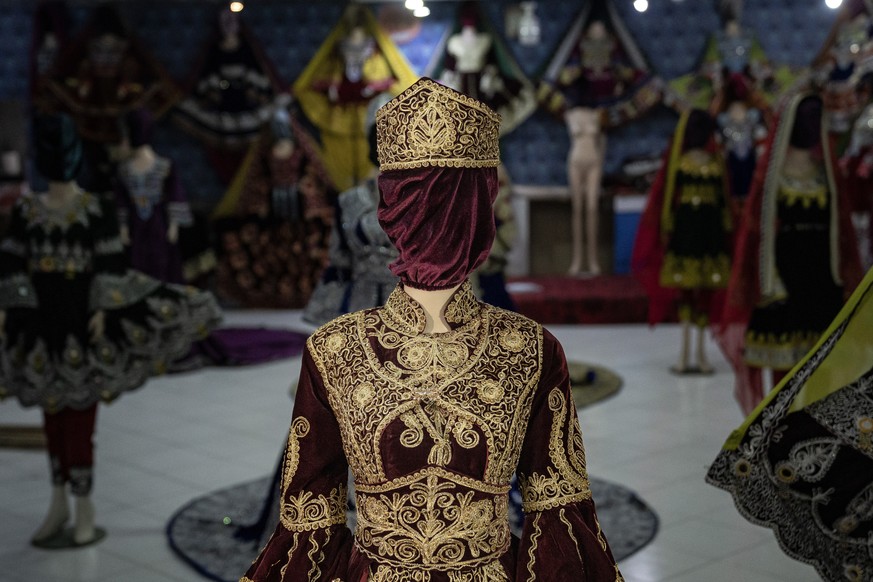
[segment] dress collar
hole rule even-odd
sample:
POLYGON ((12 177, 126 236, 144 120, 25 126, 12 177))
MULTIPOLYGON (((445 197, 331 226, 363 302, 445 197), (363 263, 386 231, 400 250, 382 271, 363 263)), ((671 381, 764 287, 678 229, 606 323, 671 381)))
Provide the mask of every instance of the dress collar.
MULTIPOLYGON (((402 284, 398 284, 390 295, 385 305, 384 312, 387 318, 398 325, 402 331, 411 335, 417 335, 423 333, 426 323, 426 315, 422 306, 404 291, 402 284)), ((480 313, 481 305, 472 292, 471 284, 468 279, 453 293, 444 310, 445 320, 452 331, 476 318, 480 313)))

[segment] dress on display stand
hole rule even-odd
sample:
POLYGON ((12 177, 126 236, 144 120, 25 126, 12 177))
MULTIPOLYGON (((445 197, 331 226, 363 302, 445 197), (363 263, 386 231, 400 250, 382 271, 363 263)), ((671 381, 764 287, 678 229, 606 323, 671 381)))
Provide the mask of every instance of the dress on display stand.
POLYGON ((676 303, 679 308, 679 319, 683 326, 683 341, 679 363, 672 371, 679 373, 711 373, 712 369, 705 356, 703 335, 710 324, 718 321, 731 270, 731 234, 733 227, 725 162, 715 140, 716 123, 704 110, 694 109, 681 116, 661 169, 651 189, 634 245, 632 263, 634 274, 642 283, 649 297, 649 321, 653 324, 663 321, 676 303), (692 324, 699 329, 697 364, 692 366, 689 361, 690 328, 692 324))
POLYGON ((849 217, 844 193, 835 182, 832 146, 823 125, 821 99, 814 95, 800 94, 792 98, 781 113, 758 169, 740 228, 722 323, 715 334, 736 374, 736 396, 743 411, 750 412, 763 398, 762 368, 772 369, 776 375, 786 373, 809 351, 839 309, 846 291, 853 289, 860 277, 860 267, 854 233, 849 217))
POLYGON ((873 514, 870 510, 873 493, 873 332, 873 274, 871 270, 813 348, 728 439, 708 471, 707 482, 732 494, 738 511, 749 521, 771 529, 788 556, 814 566, 824 581, 868 580, 873 569, 873 514))
POLYGON ((270 120, 273 112, 283 98, 283 85, 275 69, 254 35, 237 14, 223 7, 216 18, 216 31, 204 46, 200 60, 190 76, 187 94, 178 104, 172 114, 174 121, 185 131, 201 141, 211 166, 224 184, 230 183, 244 158, 248 146, 259 138, 262 127, 270 120))
POLYGON ((41 94, 36 99, 41 109, 66 112, 74 119, 84 147, 84 167, 78 182, 88 190, 101 196, 113 196, 116 173, 116 153, 111 150, 123 141, 122 120, 128 113, 145 108, 156 118, 161 117, 180 97, 178 89, 159 63, 147 52, 123 22, 113 6, 102 5, 95 8, 86 27, 56 58, 56 63, 48 78, 37 87, 41 94))
POLYGON ((335 191, 316 144, 286 110, 279 109, 250 151, 214 215, 219 241, 218 291, 220 296, 241 306, 255 308, 300 308, 306 304, 327 262, 328 244, 333 220, 335 191))
POLYGON ((23 196, 14 210, 8 235, 0 246, 0 269, 2 273, 0 307, 6 310, 5 341, 0 350, 3 378, 2 396, 16 396, 24 406, 37 405, 50 412, 66 408, 84 409, 100 401, 112 401, 124 392, 140 387, 150 375, 166 372, 171 363, 186 354, 193 342, 206 336, 222 317, 211 294, 193 288, 166 284, 139 272, 127 270, 113 206, 83 191, 67 209, 48 208, 37 193, 23 196), (105 311, 105 337, 95 342, 89 341, 87 327, 89 315, 98 310, 105 311))
POLYGON ((308 322, 319 325, 350 312, 382 305, 396 286, 397 278, 387 266, 397 258, 397 252, 378 223, 376 213, 379 201, 379 194, 376 178, 371 178, 339 195, 337 215, 331 237, 328 256, 329 261, 322 278, 305 308, 303 317, 308 322))
POLYGON ((368 7, 353 3, 345 11, 341 20, 328 36, 293 85, 293 92, 304 115, 320 131, 320 143, 324 156, 324 163, 333 183, 342 192, 367 177, 372 169, 364 127, 370 101, 384 91, 394 96, 413 83, 417 77, 402 54, 387 35, 383 33, 368 7))
POLYGON ((130 240, 131 267, 164 282, 183 284, 182 256, 177 241, 168 240, 167 232, 172 222, 182 228, 192 225, 191 211, 172 161, 165 158, 157 157, 151 167, 142 172, 135 170, 130 161, 120 164, 117 191, 117 206, 120 224, 128 228, 130 240))
POLYGON ((588 480, 585 455, 562 348, 554 337, 533 321, 477 301, 466 277, 486 258, 494 236, 493 203, 497 193, 498 117, 487 107, 428 79, 422 79, 378 112, 381 203, 378 221, 400 254, 391 269, 401 280, 383 307, 351 313, 322 326, 307 342, 281 474, 279 523, 269 541, 241 580, 254 581, 417 580, 435 582, 466 580, 507 581, 531 576, 562 582, 622 580, 596 516, 588 480), (517 471, 526 515, 520 540, 511 536, 508 517, 509 480, 517 471), (428 333, 428 309, 411 296, 446 291, 445 332, 428 333), (426 150, 409 145, 411 136, 433 136, 434 109, 442 106, 455 140, 429 141, 426 150), (354 537, 346 525, 348 470, 354 476, 356 520, 354 537), (446 246, 415 244, 423 229, 434 229, 446 246))
POLYGON ((581 106, 602 110, 601 126, 607 130, 642 116, 665 99, 664 82, 654 74, 611 0, 585 3, 550 60, 542 76, 538 93, 540 101, 548 111, 561 114, 570 107, 581 106))

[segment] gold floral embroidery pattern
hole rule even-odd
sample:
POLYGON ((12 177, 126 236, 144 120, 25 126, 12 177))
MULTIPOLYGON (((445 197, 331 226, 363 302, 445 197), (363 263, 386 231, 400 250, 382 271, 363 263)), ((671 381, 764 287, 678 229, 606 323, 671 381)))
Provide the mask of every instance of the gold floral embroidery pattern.
POLYGON ((538 513, 534 518, 533 523, 533 531, 530 537, 530 546, 528 550, 528 561, 527 568, 529 575, 528 582, 535 582, 537 576, 534 570, 539 539, 542 533, 539 523, 542 515, 538 513))
POLYGON ((529 476, 519 474, 519 483, 521 487, 523 499, 523 511, 528 512, 543 511, 571 503, 587 500, 591 498, 581 434, 576 421, 571 414, 570 438, 565 446, 563 428, 568 416, 568 409, 565 397, 560 389, 554 388, 549 395, 548 405, 553 417, 549 443, 549 456, 553 466, 547 467, 547 475, 533 473, 529 476))
POLYGON ((401 435, 400 440, 402 445, 408 448, 416 448, 422 443, 425 429, 434 442, 428 457, 428 463, 433 465, 444 466, 451 462, 452 452, 450 436, 454 436, 457 443, 464 448, 470 449, 476 447, 479 442, 479 434, 473 429, 471 421, 455 416, 448 416, 440 409, 434 409, 426 413, 420 403, 414 410, 401 415, 400 419, 407 427, 401 435))
POLYGON ((378 157, 381 171, 431 166, 450 167, 496 167, 499 162, 498 136, 500 116, 483 104, 444 86, 427 79, 421 79, 377 111, 376 117, 378 157))
POLYGON ((413 570, 405 569, 401 572, 396 571, 393 567, 389 567, 381 565, 371 572, 369 579, 370 582, 431 582, 431 577, 430 572, 425 570, 413 570))
POLYGON ((508 497, 504 495, 475 499, 475 491, 458 492, 456 484, 431 475, 409 486, 409 492, 375 496, 357 492, 358 526, 355 534, 359 548, 373 560, 397 567, 417 566, 433 570, 456 569, 460 566, 475 566, 492 561, 507 550, 510 539, 508 524, 508 497))
POLYGON ((504 348, 512 352, 517 352, 524 348, 525 340, 524 336, 516 330, 511 329, 500 334, 499 341, 504 348))
POLYGON ((504 394, 503 389, 499 383, 493 380, 483 380, 477 388, 478 395, 483 401, 489 404, 494 404, 500 401, 504 394))
POLYGON ((289 487, 299 465, 300 451, 300 445, 299 440, 307 435, 310 429, 310 423, 305 417, 299 416, 294 419, 290 428, 286 452, 282 489, 284 491, 289 487))
POLYGON ((308 531, 330 527, 332 525, 346 523, 347 496, 347 487, 344 485, 332 490, 327 497, 323 495, 316 495, 309 491, 303 491, 295 495, 286 495, 281 499, 280 516, 280 521, 286 529, 293 532, 308 531))
POLYGON ((450 480, 466 488, 493 495, 508 494, 511 485, 493 485, 461 475, 452 473, 445 469, 438 467, 428 467, 422 470, 407 476, 389 481, 380 485, 368 485, 356 483, 355 487, 356 491, 366 493, 382 493, 405 487, 415 482, 423 480, 423 477, 436 476, 444 480, 450 480))
MULTIPOLYGON (((447 573, 449 582, 508 582, 509 579, 500 563, 496 561, 461 573, 452 571, 447 573)), ((415 570, 405 569, 401 571, 397 571, 391 567, 379 566, 376 571, 371 573, 369 580, 373 582, 431 582, 430 570, 415 570)))
POLYGON ((334 320, 309 337, 308 346, 327 390, 328 399, 339 423, 344 449, 358 485, 369 485, 387 482, 380 449, 382 433, 394 422, 402 422, 401 445, 411 448, 423 446, 425 433, 431 437, 429 462, 443 466, 451 462, 453 446, 472 448, 484 440, 489 460, 483 480, 488 483, 507 483, 515 470, 526 430, 531 405, 542 367, 542 328, 526 318, 476 302, 468 281, 453 295, 448 308, 462 325, 444 334, 422 334, 424 318, 423 309, 398 286, 381 309, 360 312, 334 320), (338 334, 347 340, 339 352, 329 347, 338 334), (496 400, 497 391, 490 382, 497 382, 504 393, 496 400), (509 349, 498 339, 503 335, 510 338, 509 349), (385 355, 378 357, 373 344, 385 355), (480 395, 476 387, 486 386, 480 395), (360 386, 368 386, 362 394, 360 386))
POLYGON ((365 406, 373 397, 375 392, 372 383, 368 382, 362 382, 353 390, 353 400, 361 407, 365 406))

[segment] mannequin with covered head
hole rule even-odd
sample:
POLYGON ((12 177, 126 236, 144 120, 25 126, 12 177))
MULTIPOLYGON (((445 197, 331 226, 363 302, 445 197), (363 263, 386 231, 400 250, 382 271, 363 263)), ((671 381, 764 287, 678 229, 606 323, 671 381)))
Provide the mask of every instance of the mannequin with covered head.
POLYGON ((453 132, 445 115, 463 117, 464 111, 457 105, 464 100, 442 102, 434 90, 435 83, 428 80, 415 84, 419 91, 406 100, 393 102, 377 112, 378 151, 380 164, 379 188, 382 196, 378 214, 380 224, 400 255, 390 267, 410 294, 424 306, 436 331, 447 330, 440 318, 440 310, 451 295, 488 256, 496 231, 492 205, 498 194, 497 167, 499 163, 497 136, 499 117, 484 105, 474 110, 483 124, 457 122, 457 129, 453 132), (425 141, 424 126, 446 132, 436 141, 425 141), (387 141, 386 135, 408 132, 408 139, 387 141))
POLYGON ((301 582, 419 580, 512 580, 532 575, 539 579, 619 582, 623 581, 595 516, 565 358, 557 340, 534 321, 476 300, 467 277, 486 258, 494 237, 494 216, 491 206, 497 194, 499 116, 483 104, 429 79, 421 79, 379 110, 376 117, 380 194, 378 220, 400 255, 390 268, 401 280, 383 306, 344 315, 322 326, 309 338, 298 385, 280 492, 280 525, 241 581, 247 582, 301 582), (525 515, 519 543, 512 543, 508 511, 510 482, 517 474, 525 515), (346 523, 348 469, 354 476, 357 523, 354 541, 346 523))

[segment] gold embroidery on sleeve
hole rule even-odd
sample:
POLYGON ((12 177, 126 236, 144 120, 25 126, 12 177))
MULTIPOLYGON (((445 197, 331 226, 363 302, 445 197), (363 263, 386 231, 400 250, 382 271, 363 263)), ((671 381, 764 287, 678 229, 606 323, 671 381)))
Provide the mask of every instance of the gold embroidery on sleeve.
POLYGON ((346 524, 347 487, 343 485, 332 490, 327 497, 323 495, 316 495, 310 491, 302 491, 295 495, 286 495, 282 498, 280 510, 280 521, 287 530, 295 532, 327 528, 334 524, 346 524))
POLYGON ((307 435, 310 429, 310 422, 304 417, 298 416, 293 421, 289 431, 282 487, 282 491, 285 491, 290 485, 299 465, 300 451, 300 445, 299 440, 307 435))
POLYGON ((597 527, 597 539, 602 549, 606 551, 608 546, 605 538, 602 531, 601 525, 595 515, 595 523, 597 527))
POLYGON ((542 515, 538 513, 533 520, 533 528, 534 530, 531 535, 531 544, 528 550, 528 561, 527 568, 529 575, 527 582, 535 582, 537 576, 534 570, 539 537, 543 534, 539 525, 539 521, 542 515))
MULTIPOLYGON (((308 580, 318 580, 321 575, 320 564, 324 561, 325 556, 323 551, 318 552, 323 548, 321 548, 314 534, 310 539, 311 544, 311 548, 307 556, 312 564, 312 568, 308 571, 308 580)), ((333 531, 329 529, 326 532, 324 543, 324 547, 328 546, 333 531)))
POLYGON ((566 511, 563 507, 559 511, 559 517, 560 521, 566 525, 569 538, 571 539, 576 549, 580 564, 584 563, 583 562, 579 545, 578 541, 574 534, 572 525, 566 517, 566 511))
POLYGON ((563 428, 568 416, 568 409, 565 397, 560 389, 555 388, 549 393, 548 406, 553 415, 549 443, 549 457, 553 466, 547 467, 547 476, 533 472, 530 476, 518 475, 523 497, 523 511, 528 512, 543 511, 571 503, 587 500, 591 498, 590 486, 588 481, 581 435, 573 422, 568 446, 565 447, 563 428))
POLYGON ((293 556, 294 552, 297 550, 299 541, 299 533, 295 532, 292 539, 292 543, 291 547, 287 553, 287 557, 285 565, 280 569, 280 575, 283 579, 293 556))

